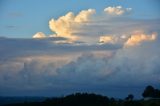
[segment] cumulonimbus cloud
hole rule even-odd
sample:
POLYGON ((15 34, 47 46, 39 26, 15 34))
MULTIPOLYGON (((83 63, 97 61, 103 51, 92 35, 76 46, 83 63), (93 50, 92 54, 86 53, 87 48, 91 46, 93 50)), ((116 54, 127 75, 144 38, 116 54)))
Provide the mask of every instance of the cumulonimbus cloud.
MULTIPOLYGON (((116 38, 116 34, 115 36, 106 41, 114 40, 114 44, 104 44, 100 45, 98 44, 90 45, 81 43, 77 45, 75 44, 57 44, 53 41, 49 39, 43 39, 39 40, 31 39, 12 39, 4 38, 0 39, 2 45, 0 45, 0 50, 1 54, 0 59, 0 90, 1 88, 0 94, 9 95, 11 94, 8 92, 18 92, 15 90, 22 90, 25 92, 29 92, 30 96, 32 93, 28 91, 33 91, 37 94, 39 94, 39 91, 45 92, 49 89, 56 91, 58 96, 62 93, 57 91, 60 89, 64 91, 71 90, 71 91, 76 88, 89 90, 92 88, 97 90, 97 86, 101 88, 107 87, 112 85, 111 89, 112 88, 119 88, 127 86, 139 86, 143 87, 147 84, 156 84, 160 81, 159 78, 160 73, 158 69, 160 68, 160 59, 159 55, 160 53, 160 49, 156 47, 159 45, 159 40, 155 40, 155 42, 150 42, 142 43, 142 46, 135 46, 126 48, 115 44, 120 41, 120 38, 125 40, 123 44, 128 41, 133 34, 130 35, 122 36, 116 38), (17 45, 21 45, 20 47, 17 45)), ((146 36, 150 36, 149 40, 151 36, 155 36, 154 33, 150 35, 144 33, 138 34, 146 36)), ((107 35, 103 37, 110 37, 114 35, 107 35)), ((142 40, 139 44, 143 42, 148 40, 142 40)), ((103 92, 108 92, 105 88, 103 92)), ((101 92, 102 88, 97 91, 101 92)), ((63 39, 57 37, 58 40, 63 39)), ((24 93, 21 94, 24 95, 24 93)))
POLYGON ((83 23, 90 21, 90 17, 95 13, 95 10, 93 9, 87 9, 89 10, 84 10, 79 13, 76 15, 75 16, 73 12, 70 12, 66 14, 67 15, 61 17, 56 20, 55 19, 51 19, 49 22, 49 28, 54 32, 55 32, 57 37, 61 37, 70 38, 72 40, 76 40, 77 38, 78 37, 73 34, 75 32, 76 28, 76 27, 80 27, 83 23))
MULTIPOLYGON (((127 48, 115 49, 112 51, 107 51, 105 47, 101 52, 97 49, 91 52, 87 54, 84 49, 87 45, 81 48, 82 50, 76 52, 82 52, 82 55, 78 55, 74 53, 72 55, 73 49, 67 50, 72 47, 70 46, 65 50, 64 50, 68 45, 63 48, 58 47, 57 49, 53 48, 53 50, 59 51, 58 55, 54 53, 49 55, 47 54, 40 53, 36 55, 24 56, 16 57, 8 59, 0 59, 1 64, 0 65, 0 85, 1 93, 8 91, 6 94, 10 92, 18 90, 22 90, 25 92, 32 90, 37 94, 39 94, 39 91, 46 92, 43 90, 53 89, 51 90, 57 91, 60 96, 62 92, 58 92, 61 89, 64 91, 67 90, 72 90, 77 88, 82 89, 90 90, 91 88, 96 89, 100 92, 103 90, 96 87, 104 88, 104 93, 105 92, 109 92, 105 88, 112 86, 114 88, 119 88, 127 86, 139 86, 143 87, 150 83, 156 84, 160 81, 159 78, 160 73, 158 69, 160 68, 160 56, 159 58, 160 49, 156 47, 159 43, 159 41, 156 42, 153 42, 151 46, 144 44, 144 46, 139 46, 136 48, 127 48), (77 58, 73 58, 74 55, 77 58)), ((46 49, 46 53, 54 51, 47 51, 46 49)), ((38 51, 44 51, 44 49, 38 51)), ((99 48, 98 46, 94 48, 99 48)), ((117 90, 113 92, 118 92, 117 90)), ((22 44, 25 42, 21 42, 22 44)), ((78 50, 76 46, 76 50, 78 50)), ((28 54, 27 52, 24 53, 28 54)))
POLYGON ((115 7, 108 7, 104 9, 104 12, 108 13, 106 14, 117 15, 122 15, 131 11, 133 9, 131 8, 124 8, 121 6, 117 6, 115 7))
MULTIPOLYGON (((157 26, 158 25, 158 21, 157 20, 147 21, 141 21, 124 17, 118 18, 120 17, 111 17, 109 16, 116 15, 122 15, 128 13, 133 9, 129 8, 125 8, 121 6, 117 6, 113 7, 107 7, 103 10, 109 15, 103 15, 99 17, 95 15, 96 11, 95 9, 82 10, 77 14, 76 15, 72 12, 68 12, 66 15, 62 16, 57 19, 52 18, 49 22, 49 28, 54 32, 51 36, 47 36, 47 38, 51 38, 52 37, 54 38, 59 37, 66 38, 66 40, 62 41, 57 41, 57 43, 72 43, 77 42, 96 43, 98 42, 103 43, 111 43, 111 44, 119 42, 123 43, 128 38, 130 37, 130 33, 134 32, 136 30, 142 30, 146 33, 155 31, 159 30, 157 26), (121 29, 122 25, 125 28, 121 29), (98 34, 103 32, 103 35, 98 34), (154 22, 156 21, 157 23, 154 22), (126 35, 128 36, 123 36, 126 35)), ((40 33, 38 33, 33 36, 33 38, 45 38, 44 34, 40 33)))
MULTIPOLYGON (((76 15, 72 12, 69 12, 65 15, 58 18, 57 20, 55 19, 54 18, 49 21, 49 27, 55 34, 56 32, 55 36, 59 37, 63 37, 68 38, 71 40, 66 42, 70 42, 75 41, 80 39, 80 40, 89 41, 87 35, 79 36, 79 33, 91 33, 93 32, 84 27, 86 26, 88 26, 87 27, 91 25, 91 27, 92 27, 91 23, 93 22, 94 23, 101 19, 97 18, 93 20, 92 19, 93 14, 95 14, 96 10, 94 9, 90 9, 86 10, 83 10, 76 15), (85 24, 86 23, 88 24, 85 24)), ((117 15, 121 15, 130 11, 131 11, 131 8, 124 8, 120 6, 115 6, 117 7, 108 7, 103 10, 111 15, 115 14, 117 15)), ((96 30, 98 33, 97 29, 96 30)), ((90 40, 92 41, 91 38, 90 40)), ((101 39, 103 39, 102 37, 101 39)), ((106 40, 106 37, 105 38, 106 40)))

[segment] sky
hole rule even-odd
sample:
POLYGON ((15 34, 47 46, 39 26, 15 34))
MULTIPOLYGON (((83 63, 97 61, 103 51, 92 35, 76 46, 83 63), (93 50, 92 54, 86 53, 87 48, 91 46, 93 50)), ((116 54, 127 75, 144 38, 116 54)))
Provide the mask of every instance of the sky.
POLYGON ((81 0, 77 1, 69 0, 70 1, 61 0, 0 0, 0 96, 59 96, 77 92, 93 92, 109 96, 122 98, 126 97, 129 93, 133 93, 135 96, 140 98, 142 92, 147 85, 151 85, 160 88, 160 47, 159 49, 160 41, 159 35, 160 31, 160 19, 159 8, 160 0, 87 0, 81 0))

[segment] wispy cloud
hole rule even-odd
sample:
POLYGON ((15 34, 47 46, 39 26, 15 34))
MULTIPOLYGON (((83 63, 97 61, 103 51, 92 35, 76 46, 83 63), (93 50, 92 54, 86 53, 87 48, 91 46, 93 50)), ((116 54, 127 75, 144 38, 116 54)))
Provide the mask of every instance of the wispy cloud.
POLYGON ((14 25, 8 25, 4 27, 8 29, 14 29, 18 27, 14 25))

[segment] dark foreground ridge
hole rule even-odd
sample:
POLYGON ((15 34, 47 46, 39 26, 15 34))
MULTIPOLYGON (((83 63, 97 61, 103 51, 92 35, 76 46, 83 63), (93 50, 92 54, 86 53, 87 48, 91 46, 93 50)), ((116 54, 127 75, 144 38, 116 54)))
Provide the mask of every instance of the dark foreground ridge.
POLYGON ((51 98, 47 99, 42 102, 28 102, 12 104, 4 105, 7 106, 160 106, 160 90, 156 89, 155 89, 151 86, 147 86, 142 95, 145 98, 141 100, 134 100, 134 96, 131 94, 130 94, 123 100, 118 100, 113 98, 109 98, 106 96, 99 95, 92 93, 77 93, 73 94, 63 97, 55 98, 51 98))

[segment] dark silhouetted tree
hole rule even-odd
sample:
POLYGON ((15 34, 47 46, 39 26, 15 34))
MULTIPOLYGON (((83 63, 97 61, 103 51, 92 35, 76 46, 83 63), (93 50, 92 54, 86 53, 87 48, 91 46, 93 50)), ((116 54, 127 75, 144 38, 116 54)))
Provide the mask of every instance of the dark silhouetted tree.
POLYGON ((160 98, 160 90, 156 89, 154 91, 154 98, 160 98))
POLYGON ((130 101, 132 101, 134 98, 135 97, 131 94, 129 94, 125 99, 125 100, 130 101))
POLYGON ((153 87, 149 85, 150 86, 147 86, 142 94, 142 95, 144 98, 147 97, 154 97, 154 89, 155 91, 154 87, 153 87))
POLYGON ((145 99, 147 97, 156 98, 160 98, 160 90, 156 89, 155 88, 151 86, 147 86, 142 94, 142 95, 145 99))

